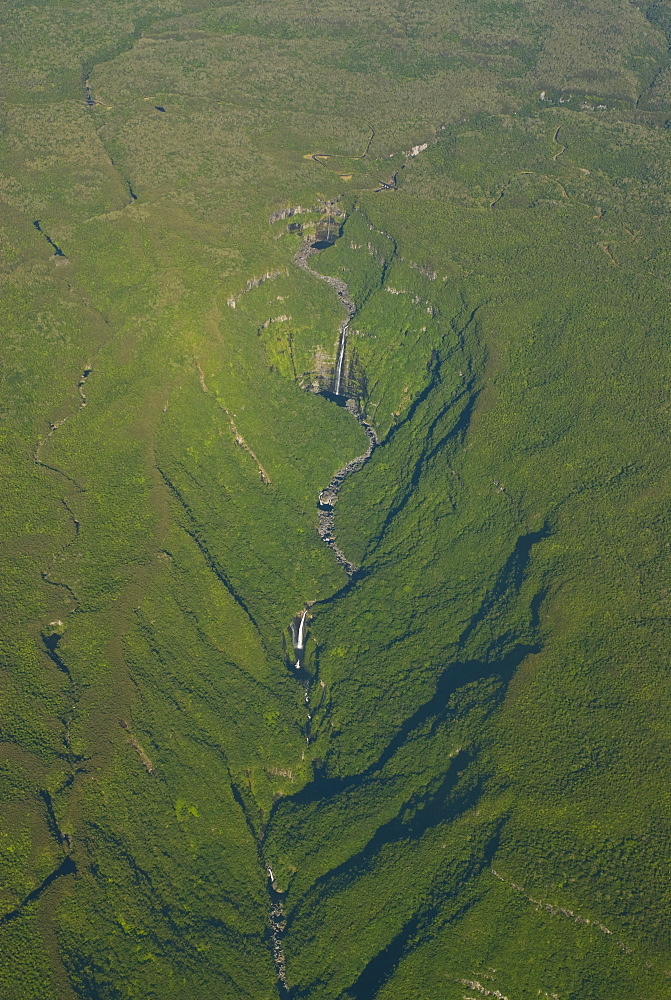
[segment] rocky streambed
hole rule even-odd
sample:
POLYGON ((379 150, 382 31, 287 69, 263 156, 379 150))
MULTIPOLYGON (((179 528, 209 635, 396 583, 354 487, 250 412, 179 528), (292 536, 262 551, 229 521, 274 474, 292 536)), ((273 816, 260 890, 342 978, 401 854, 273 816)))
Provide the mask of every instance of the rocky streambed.
POLYGON ((358 421, 367 433, 369 440, 369 444, 365 453, 351 460, 336 473, 327 487, 319 493, 318 506, 319 527, 318 531, 321 538, 334 552, 338 561, 351 577, 359 568, 349 560, 338 546, 335 536, 335 505, 338 500, 340 491, 346 480, 352 475, 360 470, 370 458, 378 442, 375 431, 358 411, 355 401, 349 400, 346 407, 358 421))

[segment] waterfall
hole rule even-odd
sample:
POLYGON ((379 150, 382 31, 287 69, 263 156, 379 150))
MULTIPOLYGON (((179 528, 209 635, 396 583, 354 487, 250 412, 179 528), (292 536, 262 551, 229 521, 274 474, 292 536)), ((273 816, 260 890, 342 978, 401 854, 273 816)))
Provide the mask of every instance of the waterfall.
POLYGON ((304 627, 307 614, 307 608, 303 612, 299 628, 297 641, 296 646, 297 651, 302 651, 304 648, 304 627))
POLYGON ((340 395, 340 388, 341 384, 345 353, 347 329, 349 324, 346 321, 341 328, 341 332, 336 370, 336 374, 334 388, 334 395, 340 395))

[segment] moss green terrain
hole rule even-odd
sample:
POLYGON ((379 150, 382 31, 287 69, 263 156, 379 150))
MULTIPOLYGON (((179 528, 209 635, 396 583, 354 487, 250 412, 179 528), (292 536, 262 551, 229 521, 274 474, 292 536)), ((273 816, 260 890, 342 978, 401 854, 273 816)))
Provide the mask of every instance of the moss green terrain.
POLYGON ((356 4, 98 0, 90 4, 10 1, 0 16, 0 322, 2 326, 0 728, 0 1000, 667 1000, 671 993, 670 391, 671 7, 666 3, 455 0, 356 4), (334 516, 337 545, 357 568, 351 578, 318 534, 318 496, 341 468, 368 448, 355 408, 378 438, 370 459, 343 483, 334 516), (334 285, 344 281, 355 308, 347 333, 344 380, 349 409, 316 390, 333 388, 343 308, 334 285), (289 624, 310 606, 303 670, 296 672, 289 624), (330 220, 339 238, 300 267, 297 254, 330 220))

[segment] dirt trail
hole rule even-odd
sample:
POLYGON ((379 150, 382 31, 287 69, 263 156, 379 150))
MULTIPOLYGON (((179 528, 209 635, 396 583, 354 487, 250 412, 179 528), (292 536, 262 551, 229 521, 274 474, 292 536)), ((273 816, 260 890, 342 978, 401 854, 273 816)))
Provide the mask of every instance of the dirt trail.
MULTIPOLYGON (((270 477, 258 459, 255 453, 239 432, 237 427, 229 411, 221 401, 217 398, 216 402, 219 407, 226 415, 228 419, 231 432, 233 434, 236 444, 242 448, 252 458, 256 465, 262 482, 268 486, 271 482, 270 477)), ((203 392, 209 395, 209 390, 205 380, 205 377, 200 363, 196 360, 195 364, 198 372, 199 381, 203 392)))
POLYGON ((609 245, 603 245, 602 243, 601 248, 608 257, 612 265, 616 267, 620 266, 616 259, 614 257, 612 253, 609 245))
MULTIPOLYGON (((561 129, 563 125, 559 125, 556 129, 553 136, 553 142, 559 146, 558 136, 561 129)), ((566 148, 563 144, 558 152, 553 155, 552 159, 555 161, 565 152, 566 148)))
POLYGON ((363 152, 356 156, 350 156, 346 154, 319 153, 307 154, 307 158, 311 159, 320 164, 325 165, 324 161, 330 158, 335 158, 355 160, 360 160, 367 156, 376 133, 374 128, 369 123, 368 127, 371 132, 366 146, 363 152))
POLYGON ((505 877, 492 867, 491 871, 495 878, 505 885, 522 895, 539 910, 545 910, 553 916, 562 916, 579 925, 591 926, 606 935, 611 936, 619 949, 628 954, 632 954, 632 949, 626 944, 614 937, 613 932, 599 920, 592 917, 585 917, 568 908, 537 899, 527 892, 526 888, 505 877))

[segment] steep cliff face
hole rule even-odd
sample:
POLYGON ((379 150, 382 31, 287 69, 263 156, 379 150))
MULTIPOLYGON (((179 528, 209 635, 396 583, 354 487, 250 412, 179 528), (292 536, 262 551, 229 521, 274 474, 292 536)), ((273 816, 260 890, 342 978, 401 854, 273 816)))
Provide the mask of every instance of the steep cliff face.
POLYGON ((2 166, 4 417, 2 802, 0 995, 25 1000, 309 997, 313 1000, 664 998, 668 995, 668 677, 668 400, 666 342, 668 172, 666 13, 610 0, 586 12, 554 4, 416 8, 236 4, 204 10, 196 3, 99 3, 82 10, 15 6, 6 13, 2 166))

